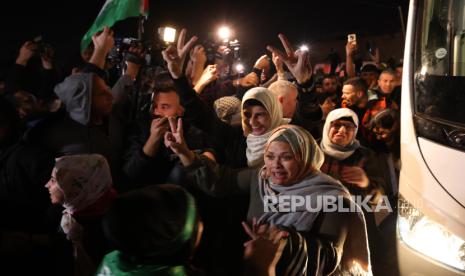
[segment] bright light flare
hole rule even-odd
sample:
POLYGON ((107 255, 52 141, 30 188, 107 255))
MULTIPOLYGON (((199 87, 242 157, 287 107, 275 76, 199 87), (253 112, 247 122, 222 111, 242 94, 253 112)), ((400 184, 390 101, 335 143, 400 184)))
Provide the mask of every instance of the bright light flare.
POLYGON ((231 34, 231 30, 228 27, 224 26, 222 27, 220 27, 218 31, 218 35, 221 40, 229 40, 231 34))

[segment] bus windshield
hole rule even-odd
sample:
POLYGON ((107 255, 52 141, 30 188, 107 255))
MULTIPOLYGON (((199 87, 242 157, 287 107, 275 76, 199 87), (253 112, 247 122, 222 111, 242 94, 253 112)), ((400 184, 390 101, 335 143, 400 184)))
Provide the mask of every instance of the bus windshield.
POLYGON ((414 65, 414 96, 415 114, 425 119, 429 119, 449 125, 461 128, 465 128, 465 15, 465 0, 426 0, 419 3, 421 13, 417 22, 415 43, 416 47, 415 53, 417 61, 414 65))

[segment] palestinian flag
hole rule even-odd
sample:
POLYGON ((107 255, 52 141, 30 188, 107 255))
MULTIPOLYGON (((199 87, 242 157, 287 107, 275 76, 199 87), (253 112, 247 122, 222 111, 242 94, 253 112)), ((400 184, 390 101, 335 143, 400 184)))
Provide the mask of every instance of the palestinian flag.
POLYGON ((92 40, 92 35, 102 30, 106 26, 110 27, 114 25, 114 23, 118 21, 123 20, 129 17, 136 17, 140 15, 148 16, 148 0, 106 0, 106 1, 98 15, 93 24, 87 32, 83 37, 81 41, 81 53, 89 45, 92 40))

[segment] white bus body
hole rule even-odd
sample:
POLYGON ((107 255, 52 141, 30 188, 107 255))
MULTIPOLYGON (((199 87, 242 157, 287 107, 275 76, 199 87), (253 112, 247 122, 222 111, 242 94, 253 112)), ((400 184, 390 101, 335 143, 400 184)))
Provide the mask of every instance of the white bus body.
POLYGON ((465 0, 411 0, 410 4, 405 45, 402 93, 401 120, 401 167, 399 183, 399 203, 397 227, 397 250, 400 275, 465 275, 465 176, 465 119, 465 0))

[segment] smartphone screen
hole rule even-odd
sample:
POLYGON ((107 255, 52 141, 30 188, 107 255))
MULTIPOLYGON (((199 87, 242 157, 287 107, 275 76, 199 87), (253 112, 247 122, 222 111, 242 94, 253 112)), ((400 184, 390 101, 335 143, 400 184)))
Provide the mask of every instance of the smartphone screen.
POLYGON ((356 43, 356 34, 349 34, 348 37, 348 41, 349 43, 353 42, 356 43))

